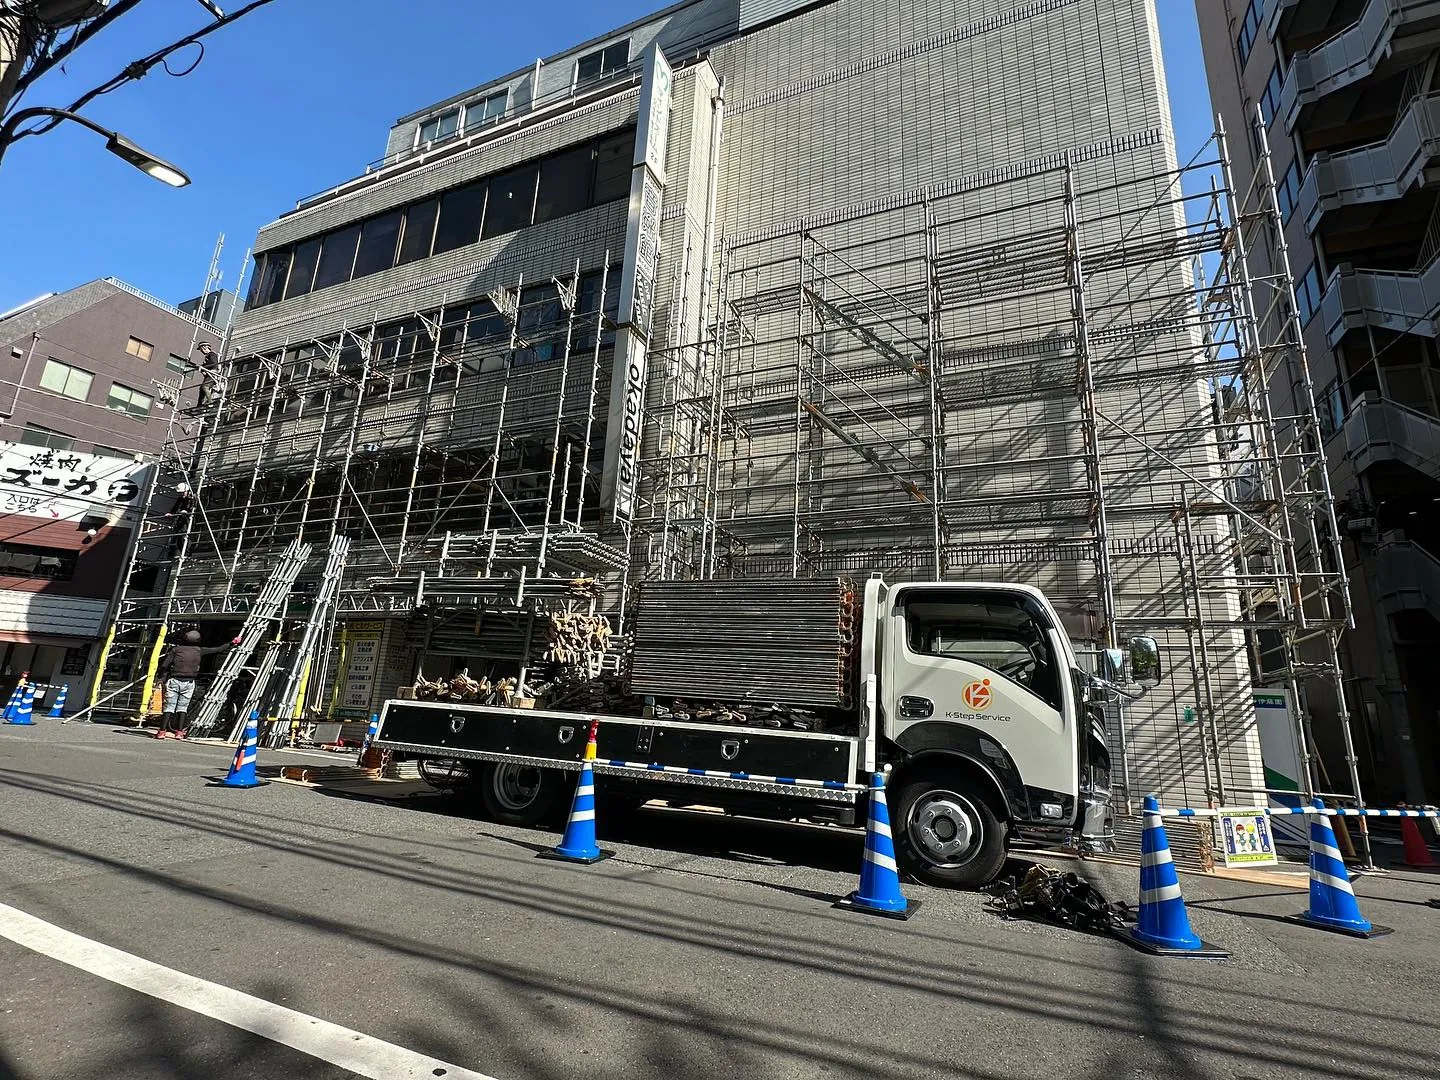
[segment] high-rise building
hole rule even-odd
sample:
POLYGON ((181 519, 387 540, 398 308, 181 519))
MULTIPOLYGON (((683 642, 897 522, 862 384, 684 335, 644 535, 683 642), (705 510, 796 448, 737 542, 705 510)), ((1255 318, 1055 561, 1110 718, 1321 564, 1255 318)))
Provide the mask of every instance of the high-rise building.
MULTIPOLYGON (((1435 185, 1440 163, 1440 93, 1435 5, 1414 0, 1201 0, 1197 6, 1212 98, 1230 130, 1238 169, 1253 167, 1267 144, 1282 215, 1294 286, 1335 484, 1357 622, 1342 643, 1350 710, 1358 716, 1357 757, 1367 787, 1384 799, 1433 800, 1440 788, 1440 676, 1433 661, 1440 641, 1440 325, 1440 211, 1435 185)), ((1343 751, 1322 711, 1316 737, 1336 757, 1343 751)), ((1261 270, 1277 269, 1274 244, 1252 253, 1261 270)), ((1277 400, 1293 402, 1290 384, 1276 385, 1277 400)))
MULTIPOLYGON (((243 618, 287 542, 351 539, 340 610, 306 698, 320 712, 363 716, 415 676, 547 679, 546 612, 594 603, 624 632, 624 586, 654 576, 1018 578, 1040 585, 1072 611, 1075 635, 1095 648, 1146 631, 1163 639, 1170 675, 1147 699, 1110 708, 1114 782, 1130 793, 1158 790, 1177 800, 1252 798, 1265 785, 1252 699, 1255 638, 1273 619, 1291 619, 1307 553, 1292 543, 1291 515, 1329 512, 1323 490, 1295 502, 1282 488, 1275 425, 1246 384, 1256 345, 1233 288, 1196 295, 1194 259, 1233 259, 1236 209, 1230 189, 1190 202, 1192 176, 1177 164, 1153 0, 687 1, 415 112, 391 127, 384 156, 261 229, 245 311, 236 319, 227 386, 198 464, 205 528, 186 532, 178 587, 159 611, 129 613, 126 632, 143 642, 147 619, 243 618)), ((302 577, 290 617, 303 619, 321 582, 318 564, 302 577)), ((1056 673, 1033 672, 1035 693, 1059 693, 1056 673)), ((1305 581, 1336 596, 1324 571, 1305 581)))

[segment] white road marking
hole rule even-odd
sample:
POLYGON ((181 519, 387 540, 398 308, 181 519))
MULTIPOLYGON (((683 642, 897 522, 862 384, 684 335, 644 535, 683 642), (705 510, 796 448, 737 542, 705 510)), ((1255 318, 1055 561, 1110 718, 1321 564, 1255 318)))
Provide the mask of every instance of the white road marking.
POLYGON ((26 948, 109 981, 236 1027, 374 1080, 495 1080, 489 1077, 209 981, 193 977, 73 933, 0 902, 0 935, 26 948))

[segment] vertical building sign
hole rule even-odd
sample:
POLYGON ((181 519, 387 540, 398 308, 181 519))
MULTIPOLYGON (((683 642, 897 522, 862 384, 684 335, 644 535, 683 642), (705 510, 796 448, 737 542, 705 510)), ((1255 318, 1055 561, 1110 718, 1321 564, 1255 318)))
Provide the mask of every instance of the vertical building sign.
POLYGON ((652 319, 666 173, 666 160, 672 99, 672 71, 656 44, 646 51, 640 105, 620 301, 620 320, 612 381, 602 493, 616 520, 629 521, 634 514, 652 319))

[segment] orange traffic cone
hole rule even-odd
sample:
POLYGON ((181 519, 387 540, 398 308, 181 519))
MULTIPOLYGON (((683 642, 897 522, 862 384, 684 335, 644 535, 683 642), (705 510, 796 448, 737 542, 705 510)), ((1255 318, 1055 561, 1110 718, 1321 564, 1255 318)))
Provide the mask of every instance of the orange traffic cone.
POLYGON ((1406 867, 1431 871, 1440 870, 1440 865, 1431 854, 1418 826, 1417 818, 1405 817, 1401 819, 1401 832, 1403 844, 1403 862, 1406 867))

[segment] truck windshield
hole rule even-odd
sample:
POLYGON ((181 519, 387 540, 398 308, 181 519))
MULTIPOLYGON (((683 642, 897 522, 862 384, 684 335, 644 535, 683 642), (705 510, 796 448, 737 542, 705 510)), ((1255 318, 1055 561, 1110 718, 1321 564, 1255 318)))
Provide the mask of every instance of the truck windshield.
POLYGON ((909 650, 918 654, 959 659, 980 665, 1031 691, 1055 709, 1061 708, 1059 673, 1044 627, 1028 612, 1023 598, 988 597, 980 601, 946 592, 921 590, 908 594, 904 606, 909 650))

